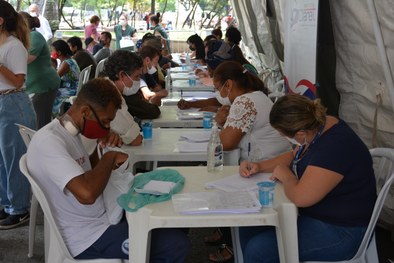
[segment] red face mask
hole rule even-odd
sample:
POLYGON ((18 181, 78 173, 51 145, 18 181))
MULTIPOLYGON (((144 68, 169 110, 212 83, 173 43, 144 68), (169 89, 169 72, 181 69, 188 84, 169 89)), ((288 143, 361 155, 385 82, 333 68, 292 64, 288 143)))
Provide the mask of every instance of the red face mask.
POLYGON ((51 55, 52 58, 57 59, 58 59, 58 55, 57 52, 53 52, 51 55))
POLYGON ((108 135, 110 129, 103 126, 99 120, 99 119, 97 115, 93 109, 89 106, 93 113, 97 121, 95 121, 84 118, 84 128, 82 134, 86 137, 90 139, 97 139, 102 138, 108 135))

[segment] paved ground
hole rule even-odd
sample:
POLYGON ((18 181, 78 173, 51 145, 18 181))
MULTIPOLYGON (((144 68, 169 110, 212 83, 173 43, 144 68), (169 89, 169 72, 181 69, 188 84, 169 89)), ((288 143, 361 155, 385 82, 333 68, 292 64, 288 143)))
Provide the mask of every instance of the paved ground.
MULTIPOLYGON (((44 263, 44 249, 43 226, 43 215, 41 210, 38 217, 38 223, 37 227, 34 257, 30 259, 27 257, 28 245, 28 225, 11 230, 4 231, 0 231, 0 263, 44 263)), ((190 229, 190 233, 189 235, 193 246, 193 250, 187 261, 184 263, 203 263, 208 262, 208 253, 217 249, 217 247, 207 247, 202 241, 204 236, 210 234, 213 229, 201 228, 190 229)), ((390 232, 378 228, 377 233, 377 243, 380 261, 380 263, 389 263, 389 259, 394 259, 394 241, 391 241, 390 232)))

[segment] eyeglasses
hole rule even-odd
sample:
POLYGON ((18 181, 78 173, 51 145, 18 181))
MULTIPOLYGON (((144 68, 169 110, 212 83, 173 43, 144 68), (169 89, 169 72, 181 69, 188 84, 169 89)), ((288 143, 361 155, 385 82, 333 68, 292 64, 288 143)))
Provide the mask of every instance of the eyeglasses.
POLYGON ((111 128, 107 127, 104 126, 106 125, 103 125, 97 114, 93 108, 93 106, 92 108, 89 104, 88 106, 92 112, 98 123, 100 127, 107 130, 111 128))

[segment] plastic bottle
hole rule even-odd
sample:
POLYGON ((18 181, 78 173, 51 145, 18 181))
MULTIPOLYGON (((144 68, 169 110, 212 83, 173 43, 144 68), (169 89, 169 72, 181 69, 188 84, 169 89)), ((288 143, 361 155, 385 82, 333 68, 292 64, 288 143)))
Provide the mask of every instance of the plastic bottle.
POLYGON ((186 65, 189 66, 191 65, 191 62, 189 53, 186 53, 186 65))
POLYGON ((167 69, 167 73, 165 77, 165 89, 168 90, 172 90, 171 83, 171 76, 170 69, 167 69))
POLYGON ((218 126, 217 126, 216 122, 213 122, 213 125, 211 134, 207 149, 207 166, 208 172, 212 172, 221 171, 223 168, 223 146, 220 139, 218 126))

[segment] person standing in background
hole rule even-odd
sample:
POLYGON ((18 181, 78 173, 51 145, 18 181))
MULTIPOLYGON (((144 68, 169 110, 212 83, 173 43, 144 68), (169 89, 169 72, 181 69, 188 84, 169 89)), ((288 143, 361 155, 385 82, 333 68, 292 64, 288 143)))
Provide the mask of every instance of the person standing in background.
POLYGON ((37 129, 41 128, 51 121, 52 113, 52 109, 57 91, 60 85, 60 78, 56 71, 52 66, 50 60, 50 53, 49 48, 43 36, 34 29, 40 26, 38 17, 33 17, 25 12, 19 13, 25 18, 31 31, 30 36, 31 44, 29 49, 27 74, 26 83, 26 92, 32 95, 31 99, 37 116, 37 129))
POLYGON ((98 24, 99 26, 100 19, 97 15, 93 15, 90 19, 90 24, 86 26, 85 27, 84 34, 85 32, 85 39, 89 37, 93 38, 93 40, 97 42, 99 39, 99 35, 97 30, 98 24))
POLYGON ((166 40, 168 54, 171 54, 170 43, 169 37, 167 33, 160 23, 160 13, 158 13, 155 15, 150 17, 150 21, 153 28, 153 33, 155 36, 159 36, 164 39, 166 40))
POLYGON ((120 49, 121 48, 120 41, 124 38, 132 39, 136 39, 137 37, 136 29, 128 24, 128 22, 127 15, 123 14, 119 16, 119 24, 117 25, 115 25, 114 30, 116 38, 115 41, 116 39, 115 45, 116 43, 116 49, 120 49))
POLYGON ((46 41, 50 40, 53 36, 51 27, 50 26, 49 22, 44 16, 40 15, 40 11, 37 4, 31 4, 29 7, 29 12, 32 17, 38 17, 38 18, 40 22, 40 27, 38 27, 37 26, 36 31, 42 34, 46 41))
POLYGON ((26 151, 26 147, 19 133, 15 122, 29 127, 35 129, 36 119, 32 104, 28 96, 24 91, 24 83, 27 70, 27 64, 28 54, 26 49, 29 47, 29 30, 25 20, 7 1, 0 0, 0 230, 15 228, 29 220, 29 214, 28 209, 30 205, 30 186, 25 176, 20 172, 19 165, 19 161, 21 157, 26 151))

